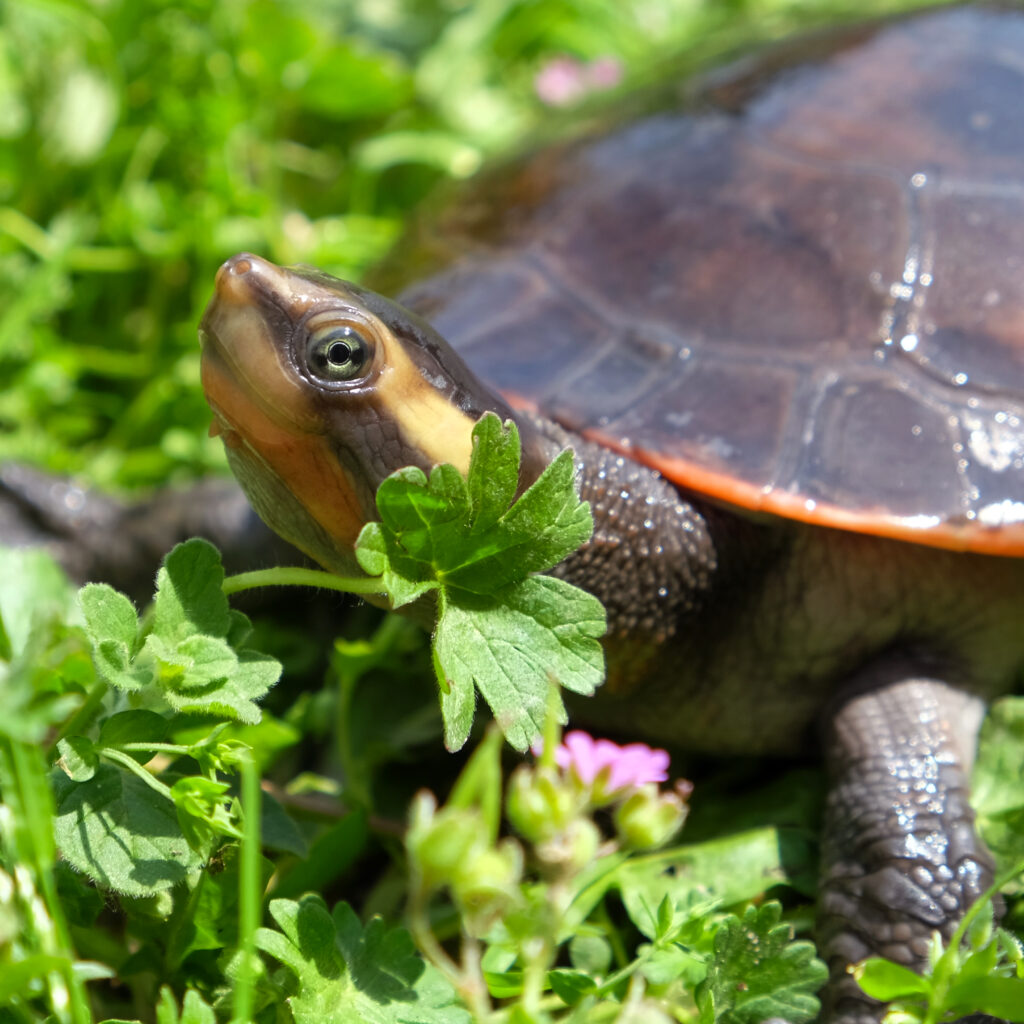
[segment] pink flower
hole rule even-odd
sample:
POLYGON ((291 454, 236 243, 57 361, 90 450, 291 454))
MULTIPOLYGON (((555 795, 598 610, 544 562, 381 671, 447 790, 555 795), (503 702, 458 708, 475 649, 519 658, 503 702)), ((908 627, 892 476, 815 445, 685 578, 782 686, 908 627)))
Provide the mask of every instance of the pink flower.
POLYGON ((665 750, 651 748, 641 742, 620 746, 606 739, 595 739, 585 732, 576 730, 566 734, 562 744, 555 750, 555 761, 558 766, 573 773, 584 785, 598 784, 606 795, 650 783, 665 782, 668 777, 669 755, 665 750))
POLYGON ((622 80, 622 65, 612 56, 601 57, 587 64, 571 56, 564 55, 550 59, 538 72, 534 81, 535 93, 548 106, 567 106, 583 98, 587 93, 614 87, 622 80))

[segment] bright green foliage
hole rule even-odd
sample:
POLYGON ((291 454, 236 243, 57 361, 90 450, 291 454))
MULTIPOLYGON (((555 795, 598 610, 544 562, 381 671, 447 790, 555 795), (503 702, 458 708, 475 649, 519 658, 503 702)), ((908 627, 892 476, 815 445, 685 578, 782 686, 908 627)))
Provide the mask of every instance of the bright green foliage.
POLYGON ((869 959, 855 967, 854 976, 867 995, 892 1003, 885 1021, 901 1024, 934 1024, 979 1013, 1013 1022, 1024 1022, 1024 948, 1017 936, 994 926, 992 903, 984 896, 969 912, 947 946, 935 932, 929 951, 929 970, 920 975, 896 963, 878 958, 869 959))
POLYGON ((188 873, 202 866, 212 851, 208 844, 193 850, 180 829, 174 804, 155 795, 152 789, 136 775, 109 764, 101 764, 87 780, 79 782, 60 771, 53 772, 56 807, 55 831, 59 848, 68 862, 108 888, 131 895, 144 896, 184 881, 188 873))
MULTIPOLYGON (((383 572, 391 590, 396 574, 409 581, 480 595, 492 596, 532 574, 549 570, 588 539, 594 528, 588 504, 579 500, 574 487, 574 467, 571 451, 563 451, 513 505, 519 478, 520 447, 518 429, 511 419, 503 427, 496 414, 485 414, 473 429, 473 452, 466 480, 450 464, 434 468, 429 479, 417 468, 402 469, 385 480, 378 489, 377 504, 382 524, 370 524, 360 537, 358 553, 362 567, 375 576, 383 572)), ((395 600, 395 608, 413 599, 404 594, 395 600)))
POLYGON ((1024 860, 1024 788, 1020 784, 1020 767, 1024 762, 1024 697, 1008 697, 994 703, 982 727, 981 742, 972 775, 972 803, 978 813, 977 826, 988 847, 995 856, 1000 871, 1007 871, 1024 860))
POLYGON ((656 927, 650 917, 666 897, 677 906, 693 906, 699 914, 751 900, 774 885, 793 882, 795 875, 816 871, 817 849, 810 837, 789 829, 770 826, 727 835, 699 843, 685 843, 654 855, 628 862, 619 869, 614 880, 630 915, 643 934, 653 938, 656 927))
MULTIPOLYGON (((32 607, 5 605, 0 575, 0 609, 11 624, 7 637, 14 662, 27 648, 76 651, 19 683, 32 699, 34 684, 53 698, 38 721, 59 732, 49 786, 38 742, 20 745, 0 730, 0 792, 10 813, 0 814, 0 887, 11 884, 7 866, 19 866, 13 898, 0 906, 0 1003, 30 1020, 50 1016, 66 1024, 92 1024, 84 988, 89 979, 114 976, 162 1021, 205 1024, 248 984, 250 1006, 312 1024, 349 1021, 445 1024, 501 1018, 585 1024, 616 1020, 752 1022, 774 1014, 806 1021, 824 970, 769 904, 736 917, 722 909, 748 901, 769 885, 806 885, 815 857, 805 828, 761 827, 638 857, 606 847, 572 785, 559 796, 553 766, 520 767, 505 799, 515 798, 518 814, 547 805, 552 829, 533 835, 528 857, 503 824, 502 738, 493 730, 468 763, 442 808, 420 797, 418 824, 408 830, 409 876, 392 875, 372 898, 400 911, 384 894, 396 887, 412 887, 411 927, 424 961, 415 954, 407 933, 375 919, 365 926, 342 904, 332 914, 308 889, 338 888, 376 842, 365 809, 344 811, 313 828, 264 792, 257 817, 243 814, 231 782, 253 741, 286 753, 303 724, 323 718, 298 712, 289 724, 245 726, 231 715, 196 717, 174 711, 153 679, 130 690, 105 681, 110 670, 96 634, 125 645, 119 670, 132 671, 144 656, 146 629, 160 629, 170 647, 196 630, 214 630, 236 640, 235 619, 208 588, 177 574, 183 565, 202 565, 219 581, 221 570, 202 544, 191 559, 172 558, 161 580, 166 606, 139 619, 114 591, 88 589, 86 627, 71 624, 80 614, 71 590, 43 557, 21 562, 32 607), (484 956, 447 964, 430 932, 447 907, 484 956), (243 885, 237 836, 259 819, 263 833, 249 854, 268 857, 243 885), (265 883, 273 873, 279 898, 270 905, 277 928, 258 928, 265 883), (270 971, 257 957, 244 983, 244 948, 256 948, 285 967, 270 971), (120 918, 126 927, 86 950, 74 949, 83 936, 100 935, 120 918), (608 899, 628 914, 632 928, 617 927, 605 907, 608 899), (102 672, 83 671, 80 656, 90 642, 102 672), (63 999, 63 987, 71 986, 73 1014, 50 1013, 63 999), (54 886, 54 830, 63 861, 54 886), (181 1008, 159 985, 186 993, 181 1008), (538 790, 523 790, 530 771, 538 790), (117 917, 103 909, 120 900, 117 917), (73 945, 63 915, 75 928, 73 945)), ((866 985, 901 999, 894 1010, 904 1024, 936 1024, 940 1010, 988 1009, 1012 1020, 1021 997, 1017 941, 984 918, 976 921, 961 952, 936 947, 934 972, 923 978, 875 961, 862 968, 866 985)), ((406 665, 415 634, 394 621, 369 641, 344 641, 334 659, 346 686, 345 710, 358 706, 362 691, 374 694, 373 715, 386 713, 400 678, 376 675, 406 665)), ((797 806, 807 781, 795 772, 726 816, 754 826, 767 805, 797 806)), ((348 740, 346 757, 363 777, 362 795, 372 799, 377 758, 403 756, 403 744, 365 747, 348 740)), ((411 718, 402 735, 421 739, 411 718)), ((359 717, 338 726, 362 731, 359 717)))
POLYGON ((60 569, 42 551, 0 549, 0 692, 3 712, 0 716, 0 735, 22 742, 40 743, 50 727, 64 718, 75 704, 74 691, 91 686, 95 674, 79 629, 73 593, 60 569))
POLYGON ((340 902, 331 914, 320 897, 310 894, 297 901, 279 899, 271 901, 269 911, 281 931, 261 927, 256 934, 257 947, 284 963, 296 977, 293 992, 287 1000, 296 1024, 465 1024, 470 1016, 458 1005, 453 990, 440 974, 417 956, 406 930, 389 927, 376 918, 364 927, 348 905, 340 902))
MULTIPOLYGON (((441 688, 446 744, 453 751, 465 744, 473 719, 476 687, 481 692, 510 743, 522 751, 539 735, 553 683, 579 693, 592 694, 603 678, 603 656, 597 640, 605 630, 604 610, 596 599, 562 580, 539 575, 573 552, 589 537, 593 527, 588 505, 577 497, 571 451, 562 452, 516 502, 520 456, 518 431, 511 420, 503 428, 496 416, 487 413, 473 429, 473 454, 466 480, 450 464, 436 467, 428 479, 419 469, 407 468, 389 476, 378 489, 377 503, 382 522, 368 524, 360 535, 356 553, 363 570, 381 578, 397 608, 434 590, 439 614, 433 644, 434 662, 441 688)), ((565 713, 559 704, 555 713, 564 722, 565 713)))
MULTIPOLYGON (((152 615, 141 624, 130 600, 105 584, 88 584, 80 591, 79 602, 99 675, 114 689, 150 705, 101 714, 98 702, 91 713, 101 715, 97 734, 71 733, 58 741, 59 767, 52 776, 56 805, 55 831, 62 854, 70 864, 111 890, 142 897, 172 888, 203 866, 224 838, 239 838, 238 809, 221 774, 235 772, 249 748, 223 734, 228 720, 256 723, 261 715, 255 700, 263 696, 281 672, 274 658, 240 646, 252 631, 247 617, 229 607, 222 589, 224 575, 217 550, 198 538, 175 547, 159 571, 152 615), (192 758, 200 773, 162 780, 143 767, 160 750, 192 758), (222 720, 189 744, 167 742, 176 726, 175 714, 218 714, 222 720)), ((302 839, 272 814, 268 819, 279 843, 302 850, 302 839)))
POLYGON ((187 713, 212 712, 250 723, 258 722, 260 713, 255 701, 263 696, 280 675, 280 665, 272 658, 241 646, 251 633, 251 625, 243 613, 230 609, 222 590, 224 574, 216 548, 201 539, 194 539, 177 546, 166 559, 158 575, 152 629, 143 636, 133 605, 128 599, 105 584, 88 584, 81 592, 82 611, 92 640, 96 666, 110 684, 128 692, 154 686, 172 709, 187 713))
POLYGON ((741 918, 731 915, 720 925, 714 940, 714 959, 708 969, 708 977, 698 992, 702 1024, 756 1024, 770 1017, 781 1017, 797 1024, 812 1020, 821 1008, 815 993, 827 979, 827 967, 815 957, 813 943, 793 940, 790 924, 780 922, 781 906, 776 902, 759 907, 749 906, 741 918))
POLYGON ((52 560, 40 551, 0 550, 0 760, 0 1014, 18 1020, 50 1018, 65 1024, 86 1024, 85 980, 113 975, 106 965, 81 963, 68 936, 68 916, 58 896, 56 873, 57 852, 53 834, 54 809, 42 747, 44 739, 69 716, 95 678, 78 625, 73 590, 52 560))
POLYGON ((216 1015, 212 1007, 204 1001, 196 991, 190 989, 185 993, 180 1012, 179 1011, 172 992, 169 987, 163 987, 156 1008, 156 1016, 157 1024, 216 1024, 216 1015))
MULTIPOLYGON (((500 749, 493 730, 459 777, 448 805, 438 808, 431 794, 421 794, 414 803, 406 843, 411 871, 410 927, 420 947, 430 955, 437 949, 428 910, 442 889, 450 893, 466 935, 482 937, 488 949, 480 962, 472 946, 460 962, 439 961, 465 992, 475 992, 485 982, 489 998, 514 1000, 506 1009, 512 1020, 576 1022, 633 1019, 640 1021, 698 1020, 713 1021, 754 1023, 783 1012, 793 1022, 808 1021, 819 1009, 813 994, 827 973, 808 941, 793 942, 790 924, 780 924, 779 903, 748 909, 743 919, 718 913, 720 897, 707 889, 713 857, 729 860, 725 845, 690 852, 690 877, 672 872, 676 851, 632 857, 621 850, 622 836, 602 836, 588 801, 578 799, 580 779, 544 763, 516 768, 509 798, 510 820, 523 821, 523 811, 546 802, 557 811, 550 829, 535 828, 528 839, 502 838, 489 810, 499 783, 500 749), (620 890, 632 923, 648 941, 631 945, 628 956, 603 902, 614 889, 620 890), (586 856, 572 856, 583 825, 598 833, 586 856), (485 882, 473 899, 465 900, 466 876, 485 882), (536 1017, 541 991, 550 1017, 536 1017), (556 966, 567 945, 572 967, 556 966), (524 790, 531 785, 539 787, 532 796, 524 790), (506 853, 504 866, 496 855, 506 853)), ((758 854, 732 853, 733 869, 751 877, 720 884, 721 893, 731 895, 765 877, 780 854, 755 837, 758 854)), ((490 1020, 486 996, 471 1002, 477 1021, 490 1020)))

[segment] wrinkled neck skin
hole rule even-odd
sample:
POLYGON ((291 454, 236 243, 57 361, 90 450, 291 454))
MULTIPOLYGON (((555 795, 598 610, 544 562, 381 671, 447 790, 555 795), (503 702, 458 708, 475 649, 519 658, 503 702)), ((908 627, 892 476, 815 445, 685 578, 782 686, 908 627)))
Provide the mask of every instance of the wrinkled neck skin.
POLYGON ((594 535, 581 549, 552 570, 552 574, 585 589, 603 601, 608 617, 608 629, 604 643, 608 665, 608 690, 627 692, 642 682, 651 662, 671 646, 680 629, 697 614, 718 566, 714 528, 717 520, 715 513, 683 498, 677 488, 655 471, 568 431, 542 417, 521 413, 516 417, 522 430, 532 429, 547 440, 549 461, 559 450, 570 446, 575 454, 581 499, 589 501, 594 521, 594 535))

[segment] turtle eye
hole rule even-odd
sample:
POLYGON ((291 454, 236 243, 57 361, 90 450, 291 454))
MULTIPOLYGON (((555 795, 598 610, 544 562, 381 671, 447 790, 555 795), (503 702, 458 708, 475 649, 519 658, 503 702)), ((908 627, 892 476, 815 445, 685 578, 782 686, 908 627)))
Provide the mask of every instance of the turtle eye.
POLYGON ((362 375, 370 362, 371 351, 369 343, 353 326, 345 324, 334 324, 314 330, 310 335, 307 346, 307 365, 311 373, 321 380, 333 382, 354 380, 362 375))

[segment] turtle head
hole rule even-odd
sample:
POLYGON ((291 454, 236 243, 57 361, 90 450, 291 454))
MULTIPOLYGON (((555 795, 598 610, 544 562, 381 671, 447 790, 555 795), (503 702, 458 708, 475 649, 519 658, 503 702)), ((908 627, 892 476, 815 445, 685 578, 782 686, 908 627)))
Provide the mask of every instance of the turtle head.
MULTIPOLYGON (((415 314, 370 291, 306 267, 281 268, 257 256, 242 253, 226 261, 217 274, 215 292, 200 323, 203 387, 215 417, 212 432, 221 434, 232 469, 257 512, 277 532, 328 569, 345 574, 357 571, 352 549, 362 526, 376 517, 374 498, 377 485, 394 470, 413 464, 428 472, 436 463, 450 462, 466 473, 472 448, 471 428, 482 413, 492 409, 504 419, 513 415, 504 400, 478 381, 442 337, 415 314)), ((541 471, 542 455, 526 429, 521 484, 529 483, 541 471)))

